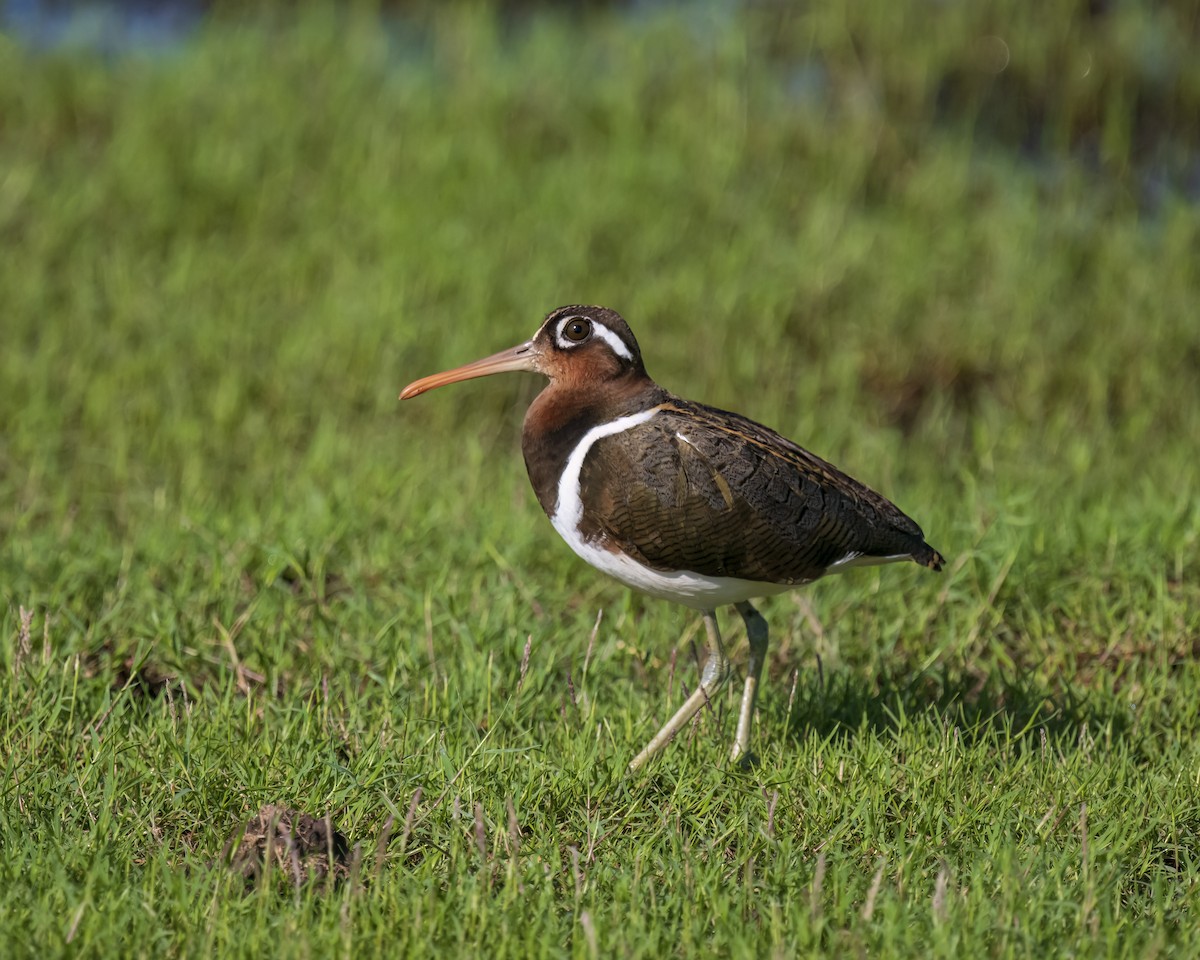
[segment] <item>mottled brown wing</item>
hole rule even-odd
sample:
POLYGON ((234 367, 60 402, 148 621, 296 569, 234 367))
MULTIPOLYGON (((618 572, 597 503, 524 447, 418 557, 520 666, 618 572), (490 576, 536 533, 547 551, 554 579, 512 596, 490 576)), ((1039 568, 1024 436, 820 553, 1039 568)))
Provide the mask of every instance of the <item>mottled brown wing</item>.
POLYGON ((680 570, 773 583, 803 583, 821 576, 830 566, 857 557, 906 557, 937 569, 942 558, 925 543, 920 528, 888 500, 769 429, 738 415, 672 398, 653 419, 630 430, 596 441, 581 472, 582 532, 586 538, 602 534, 637 560, 659 570, 680 570))

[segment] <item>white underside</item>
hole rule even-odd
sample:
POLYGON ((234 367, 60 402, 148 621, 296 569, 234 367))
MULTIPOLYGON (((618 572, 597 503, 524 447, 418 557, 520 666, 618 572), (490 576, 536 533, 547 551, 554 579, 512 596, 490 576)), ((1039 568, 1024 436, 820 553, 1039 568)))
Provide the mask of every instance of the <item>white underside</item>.
POLYGON ((801 584, 779 584, 705 575, 689 571, 665 572, 652 569, 624 555, 584 541, 575 529, 567 530, 555 523, 556 528, 576 554, 593 566, 628 586, 651 596, 676 602, 698 610, 710 610, 720 606, 784 592, 801 584))
MULTIPOLYGON (((648 421, 658 413, 658 407, 592 427, 584 436, 568 458, 560 479, 555 513, 550 518, 553 526, 576 554, 591 565, 630 587, 657 598, 669 600, 700 610, 710 610, 720 606, 785 592, 812 581, 784 584, 705 575, 689 571, 663 572, 644 565, 621 553, 607 549, 601 544, 585 540, 578 531, 584 508, 580 494, 580 476, 586 456, 596 441, 632 428, 648 421)), ((825 573, 835 573, 851 567, 880 564, 908 558, 906 554, 884 557, 866 557, 852 553, 830 565, 825 573)))

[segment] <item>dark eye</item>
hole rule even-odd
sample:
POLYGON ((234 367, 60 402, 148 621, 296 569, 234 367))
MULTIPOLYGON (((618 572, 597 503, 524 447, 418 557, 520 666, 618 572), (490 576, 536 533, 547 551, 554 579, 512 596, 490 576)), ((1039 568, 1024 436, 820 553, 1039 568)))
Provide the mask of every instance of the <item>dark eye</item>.
POLYGON ((580 343, 587 339, 592 332, 592 322, 587 318, 579 317, 569 319, 563 328, 562 333, 566 339, 573 342, 580 343))

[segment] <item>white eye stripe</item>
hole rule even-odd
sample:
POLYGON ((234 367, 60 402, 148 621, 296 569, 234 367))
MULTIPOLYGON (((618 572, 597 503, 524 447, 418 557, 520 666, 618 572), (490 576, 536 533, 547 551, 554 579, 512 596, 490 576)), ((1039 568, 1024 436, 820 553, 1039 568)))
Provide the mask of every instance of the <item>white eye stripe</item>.
POLYGON ((567 324, 574 320, 580 319, 587 320, 589 318, 578 316, 569 316, 560 321, 556 330, 556 338, 560 346, 568 347, 572 345, 573 341, 567 341, 564 335, 564 331, 567 324))
POLYGON ((594 330, 595 334, 605 341, 616 354, 626 360, 631 361, 633 358, 631 353, 622 339, 602 324, 594 322, 594 330))
POLYGON ((629 361, 633 360, 632 354, 622 339, 611 330, 602 324, 582 315, 575 315, 564 318, 560 323, 556 332, 556 338, 559 346, 565 349, 580 345, 576 342, 568 340, 564 335, 564 330, 567 324, 574 320, 579 319, 587 321, 592 325, 594 335, 601 339, 620 357, 629 361))

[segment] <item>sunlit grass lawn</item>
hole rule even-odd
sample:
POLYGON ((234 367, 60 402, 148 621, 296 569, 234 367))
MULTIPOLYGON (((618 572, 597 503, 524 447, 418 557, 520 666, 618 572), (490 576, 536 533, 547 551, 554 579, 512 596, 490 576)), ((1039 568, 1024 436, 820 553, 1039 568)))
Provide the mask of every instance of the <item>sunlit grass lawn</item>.
MULTIPOLYGON (((871 78, 834 73, 829 100, 790 96, 753 26, 695 18, 522 19, 502 30, 488 14, 439 13, 409 52, 370 26, 307 15, 295 28, 213 26, 184 51, 151 59, 0 50, 0 629, 0 932, 10 955, 404 955, 463 947, 497 956, 620 955, 1195 956, 1200 852, 1200 584, 1196 457, 1200 404, 1196 207, 1169 201, 1147 211, 1114 168, 1028 162, 932 119, 937 79, 956 45, 923 33, 918 6, 903 17, 911 59, 879 70, 925 69, 900 118, 848 89, 871 78), (762 604, 773 633, 769 675, 754 733, 760 766, 748 773, 726 764, 738 682, 641 777, 623 768, 696 680, 697 620, 681 608, 632 596, 574 559, 542 515, 523 475, 520 418, 540 384, 522 375, 464 384, 400 406, 395 395, 412 378, 518 343, 555 305, 604 302, 630 319, 653 375, 672 390, 766 421, 897 500, 949 560, 941 576, 911 566, 859 571, 762 604), (220 864, 230 832, 267 803, 331 817, 350 843, 344 880, 293 887, 284 868, 251 887, 220 864)), ((835 61, 851 43, 834 23, 792 24, 835 61)), ((738 663, 745 639, 732 616, 723 620, 738 663)))

